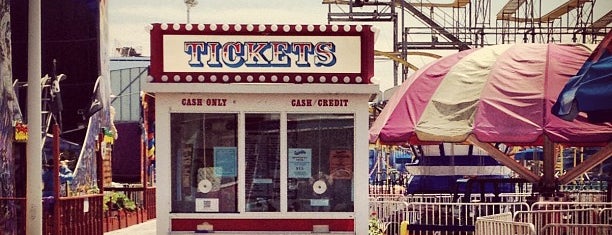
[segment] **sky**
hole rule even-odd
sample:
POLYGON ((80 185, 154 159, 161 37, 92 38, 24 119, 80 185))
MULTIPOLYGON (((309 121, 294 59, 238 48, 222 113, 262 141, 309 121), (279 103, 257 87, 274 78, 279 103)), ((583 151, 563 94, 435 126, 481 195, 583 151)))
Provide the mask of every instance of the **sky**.
MULTIPOLYGON (((190 10, 190 23, 218 24, 327 24, 328 5, 322 4, 322 0, 197 0, 198 4, 190 10)), ((187 23, 187 10, 184 0, 107 0, 108 13, 109 43, 111 48, 124 47, 134 47, 145 56, 149 55, 150 48, 149 41, 149 32, 145 30, 145 26, 155 23, 187 23)), ((392 61, 386 60, 376 60, 374 79, 379 85, 381 92, 394 86, 392 61)), ((370 22, 364 22, 375 26, 380 29, 375 46, 375 50, 386 51, 392 51, 393 34, 391 22, 376 23, 370 22)), ((594 11, 595 19, 612 9, 612 0, 599 0, 594 11)), ((564 2, 563 0, 541 0, 547 2, 541 7, 543 12, 555 8, 564 2)), ((408 59, 418 67, 423 66, 434 59, 429 58, 416 57, 408 59)), ((492 4, 491 9, 493 18, 506 1, 498 0, 491 0, 492 4)), ((359 22, 332 22, 340 24, 356 24, 359 22)), ((452 2, 452 0, 431 0, 431 2, 452 2)), ((440 55, 445 55, 453 52, 436 51, 440 55)), ((334 4, 330 7, 339 7, 334 4)), ((115 55, 113 50, 110 55, 115 55)), ((333 12, 339 12, 336 8, 333 12)))
MULTIPOLYGON (((198 4, 190 10, 190 23, 217 24, 247 23, 288 24, 327 24, 327 7, 317 0, 198 0, 198 4)), ((148 32, 144 30, 146 25, 153 23, 187 23, 187 11, 183 0, 109 0, 108 6, 110 44, 116 43, 122 46, 142 46, 144 54, 148 54, 148 32)))
MULTIPOLYGON (((323 4, 321 0, 198 0, 198 5, 190 9, 190 23, 216 24, 315 24, 327 24, 328 6, 323 4)), ((151 23, 187 23, 187 11, 183 0, 108 0, 109 43, 112 48, 128 46, 135 48, 147 57, 150 50, 148 31, 144 28, 151 23)), ((379 90, 385 90, 393 87, 393 63, 389 61, 376 61, 375 66, 379 72, 375 72, 376 79, 379 83, 379 90)), ((376 25, 381 29, 377 42, 388 42, 386 46, 377 45, 377 50, 391 51, 393 39, 392 27, 391 22, 376 25)), ((345 24, 356 24, 350 21, 345 24)), ((109 55, 114 55, 112 50, 109 55)))

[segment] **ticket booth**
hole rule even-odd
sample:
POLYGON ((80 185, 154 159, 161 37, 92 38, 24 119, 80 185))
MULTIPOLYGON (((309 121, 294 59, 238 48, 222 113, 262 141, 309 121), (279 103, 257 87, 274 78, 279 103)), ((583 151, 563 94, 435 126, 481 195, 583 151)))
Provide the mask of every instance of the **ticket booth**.
POLYGON ((157 234, 192 234, 196 232, 278 234, 310 234, 314 231, 335 234, 368 234, 368 101, 379 88, 369 82, 373 75, 374 41, 373 27, 358 25, 284 25, 154 24, 150 27, 151 37, 151 59, 150 76, 143 86, 144 90, 155 94, 157 177, 157 234))

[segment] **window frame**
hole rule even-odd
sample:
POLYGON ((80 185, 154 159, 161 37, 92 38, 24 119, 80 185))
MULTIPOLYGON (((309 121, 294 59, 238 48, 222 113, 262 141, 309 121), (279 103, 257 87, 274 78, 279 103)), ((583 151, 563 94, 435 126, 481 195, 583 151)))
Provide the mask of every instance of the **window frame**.
MULTIPOLYGON (((174 206, 176 194, 176 190, 172 187, 170 190, 171 199, 169 208, 173 218, 179 218, 193 214, 203 214, 213 217, 223 217, 228 214, 237 215, 237 217, 251 218, 255 214, 263 213, 259 211, 246 211, 246 148, 246 114, 278 114, 280 118, 279 146, 280 156, 280 210, 276 212, 264 212, 272 218, 277 217, 281 218, 289 213, 293 216, 312 216, 313 213, 322 213, 320 212, 288 212, 288 147, 287 138, 288 114, 295 115, 323 115, 327 114, 348 115, 352 115, 353 131, 352 149, 353 155, 353 167, 354 169, 357 161, 356 155, 357 129, 358 113, 345 111, 337 112, 318 110, 314 112, 280 110, 262 111, 226 111, 212 110, 208 111, 196 110, 171 110, 168 115, 169 121, 169 128, 172 129, 172 115, 178 113, 213 114, 237 114, 237 151, 238 155, 237 166, 238 173, 237 182, 237 212, 196 212, 195 210, 191 212, 176 212, 172 210, 174 206)), ((324 213, 333 213, 333 217, 344 218, 352 216, 356 211, 357 205, 354 203, 351 211, 338 212, 330 211, 324 213)), ((353 174, 351 188, 351 201, 355 202, 353 192, 356 186, 355 181, 355 176, 353 174)), ((173 160, 176 156, 171 151, 169 169, 176 167, 173 160)), ((171 183, 171 187, 176 186, 171 183)), ((174 148, 170 145, 169 149, 174 148)))

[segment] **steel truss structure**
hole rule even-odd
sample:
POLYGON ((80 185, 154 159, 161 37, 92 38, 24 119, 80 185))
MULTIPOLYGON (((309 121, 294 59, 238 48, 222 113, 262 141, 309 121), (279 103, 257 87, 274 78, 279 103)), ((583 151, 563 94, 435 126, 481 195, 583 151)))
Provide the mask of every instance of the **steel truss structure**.
POLYGON ((393 28, 393 52, 379 52, 378 55, 389 57, 394 60, 394 81, 395 85, 407 78, 410 67, 400 61, 407 61, 408 51, 421 50, 462 50, 490 45, 516 43, 557 43, 561 42, 596 43, 612 28, 612 10, 606 1, 586 0, 568 0, 551 10, 545 10, 551 4, 550 0, 508 0, 498 12, 493 12, 492 3, 499 4, 497 0, 446 0, 450 3, 435 3, 425 0, 323 0, 323 4, 328 5, 328 23, 341 22, 390 22, 393 28), (595 16, 594 9, 607 10, 602 16, 595 16), (401 63, 401 77, 398 73, 401 63))

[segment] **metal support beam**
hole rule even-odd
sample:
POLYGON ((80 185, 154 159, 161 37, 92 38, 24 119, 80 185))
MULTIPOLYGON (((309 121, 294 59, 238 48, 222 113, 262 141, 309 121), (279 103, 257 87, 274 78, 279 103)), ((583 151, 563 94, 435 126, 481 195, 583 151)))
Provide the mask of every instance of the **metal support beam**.
POLYGON ((559 178, 559 182, 561 185, 569 183, 573 181, 577 177, 588 171, 599 164, 600 164, 608 158, 612 156, 612 140, 607 145, 586 160, 575 167, 559 178))
POLYGON ((533 183, 540 181, 540 176, 536 175, 528 169, 496 148, 492 145, 488 143, 484 143, 479 141, 474 135, 469 135, 467 140, 473 144, 481 148, 491 155, 495 159, 518 174, 523 178, 533 183))

